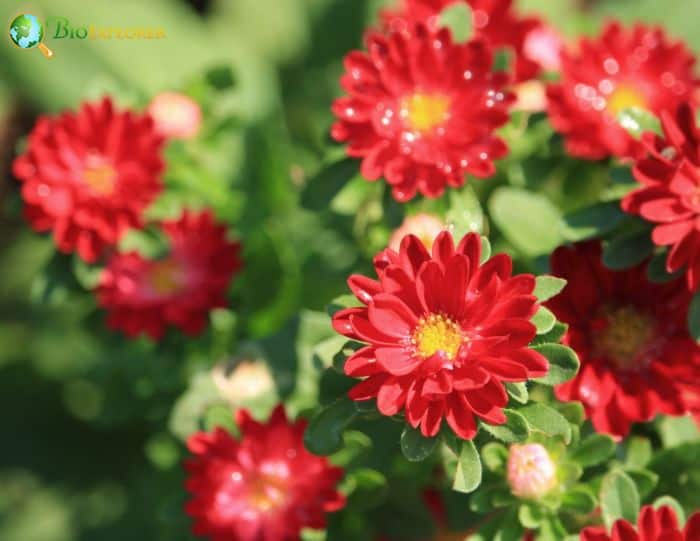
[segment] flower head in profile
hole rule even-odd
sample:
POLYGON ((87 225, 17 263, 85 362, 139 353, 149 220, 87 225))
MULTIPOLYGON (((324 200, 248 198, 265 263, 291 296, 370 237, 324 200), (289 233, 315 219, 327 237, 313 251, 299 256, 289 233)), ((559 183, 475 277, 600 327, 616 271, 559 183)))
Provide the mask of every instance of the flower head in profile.
POLYGON ((201 109, 198 103, 188 96, 174 92, 163 92, 154 97, 148 107, 148 112, 153 119, 158 132, 168 139, 190 139, 198 135, 202 122, 202 116, 201 109))
POLYGON ((643 506, 636 526, 623 519, 614 522, 611 533, 607 533, 605 529, 598 527, 590 527, 583 530, 580 537, 581 541, 695 541, 700 539, 700 513, 695 513, 687 522, 685 527, 681 527, 675 512, 670 506, 663 506, 656 509, 651 506, 643 506))
POLYGON ((77 252, 85 261, 94 262, 110 247, 116 244, 127 230, 142 225, 142 213, 162 191, 161 175, 165 167, 161 154, 163 141, 149 116, 116 109, 110 97, 99 102, 83 104, 78 112, 65 112, 56 117, 41 116, 29 136, 27 150, 14 161, 13 173, 22 184, 21 193, 25 203, 24 215, 36 232, 52 232, 59 251, 66 253, 77 252))
POLYGON ((155 260, 147 259, 135 252, 113 255, 103 272, 96 292, 99 304, 108 311, 107 325, 132 337, 145 333, 153 339, 159 339, 170 324, 191 335, 200 334, 206 323, 210 309, 227 306, 226 293, 232 277, 241 267, 239 243, 226 239, 226 228, 215 223, 212 214, 207 211, 199 213, 185 211, 180 219, 163 223, 162 228, 170 244, 169 251, 165 257, 155 260))
POLYGON ((635 108, 645 110, 657 115, 666 110, 673 110, 682 102, 691 100, 699 82, 694 70, 695 58, 683 43, 671 41, 662 29, 639 24, 626 30, 617 23, 609 23, 597 38, 582 38, 575 52, 564 52, 562 58, 562 77, 560 82, 550 85, 548 89, 548 115, 555 129, 564 136, 567 151, 575 157, 596 160, 612 156, 622 157, 639 156, 641 149, 639 143, 630 136, 620 123, 619 114, 625 110, 635 108))
POLYGON ((659 414, 682 415, 690 410, 689 398, 697 393, 700 374, 700 349, 687 331, 686 316, 691 296, 680 279, 664 284, 651 283, 647 277, 645 263, 624 271, 612 271, 601 265, 601 245, 595 241, 557 249, 553 254, 551 264, 553 274, 567 279, 567 285, 561 293, 546 303, 558 319, 570 325, 563 341, 577 352, 582 364, 577 377, 556 387, 556 395, 561 400, 582 402, 588 415, 597 431, 620 437, 627 435, 633 423, 649 421, 659 414))
POLYGON ((480 262, 481 240, 478 234, 468 234, 455 246, 451 233, 444 231, 436 238, 430 253, 417 237, 410 235, 404 238, 398 251, 388 249, 376 256, 374 264, 378 279, 357 275, 350 276, 348 284, 362 306, 341 310, 334 315, 333 326, 337 332, 365 345, 346 360, 345 374, 362 379, 349 393, 354 401, 376 399, 379 411, 388 417, 404 411, 408 423, 426 436, 436 436, 444 419, 460 438, 471 439, 477 434, 477 418, 493 425, 507 421, 503 409, 508 401, 504 384, 544 376, 548 371, 547 359, 527 346, 537 333, 530 319, 539 307, 533 292, 536 279, 531 275, 512 276, 512 260, 506 255, 497 255, 484 263, 480 262))
POLYGON ((641 186, 626 196, 622 202, 623 210, 641 217, 654 225, 652 240, 657 245, 670 247, 667 259, 667 270, 671 273, 684 270, 689 288, 694 291, 700 287, 700 131, 697 127, 693 108, 687 104, 682 104, 675 113, 665 112, 661 116, 665 137, 647 134, 642 139, 649 154, 636 162, 633 172, 641 186))
POLYGON ((373 32, 367 36, 367 52, 353 51, 345 59, 346 72, 340 82, 347 95, 334 101, 333 111, 337 119, 330 132, 335 140, 347 144, 347 154, 362 160, 361 173, 368 180, 386 179, 396 200, 406 202, 418 193, 434 198, 440 196, 446 188, 463 186, 467 173, 484 179, 495 174, 494 160, 506 156, 507 146, 493 131, 507 122, 509 105, 514 98, 503 89, 507 75, 492 72, 492 52, 483 41, 472 41, 465 44, 455 44, 448 29, 434 30, 418 23, 410 32, 392 32, 388 36, 373 32))
POLYGON ((556 466, 546 448, 539 443, 512 444, 508 453, 507 471, 507 480, 513 495, 525 499, 537 499, 545 495, 555 486, 557 481, 556 466))
POLYGON ((246 410, 238 410, 236 420, 241 432, 241 439, 236 439, 220 427, 209 433, 197 433, 188 440, 188 447, 193 456, 184 464, 187 474, 186 487, 191 496, 185 511, 194 520, 193 533, 213 541, 300 541, 302 528, 323 529, 326 524, 326 514, 340 509, 345 505, 344 497, 337 491, 337 485, 343 475, 343 470, 331 465, 327 459, 310 454, 303 446, 303 435, 306 425, 305 421, 289 422, 282 406, 277 406, 267 423, 260 423, 254 420, 246 410))

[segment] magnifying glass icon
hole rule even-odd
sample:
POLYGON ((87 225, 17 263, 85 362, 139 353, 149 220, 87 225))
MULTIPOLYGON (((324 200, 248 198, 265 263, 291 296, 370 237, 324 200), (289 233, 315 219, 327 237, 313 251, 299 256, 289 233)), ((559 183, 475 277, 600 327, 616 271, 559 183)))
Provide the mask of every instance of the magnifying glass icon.
POLYGON ((16 46, 22 49, 29 49, 37 47, 47 59, 53 56, 53 51, 43 44, 44 30, 42 25, 35 15, 28 14, 20 14, 14 18, 9 27, 9 34, 12 41, 16 46))

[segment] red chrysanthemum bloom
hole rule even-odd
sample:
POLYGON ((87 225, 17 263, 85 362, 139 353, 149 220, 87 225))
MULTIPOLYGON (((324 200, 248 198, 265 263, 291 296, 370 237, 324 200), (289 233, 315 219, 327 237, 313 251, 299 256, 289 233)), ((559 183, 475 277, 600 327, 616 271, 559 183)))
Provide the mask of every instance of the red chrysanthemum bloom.
POLYGON ((135 252, 113 255, 103 272, 96 292, 99 304, 109 311, 107 323, 111 328, 121 330, 133 338, 144 332, 154 339, 159 339, 170 324, 191 335, 198 334, 205 325, 210 309, 227 306, 226 292, 233 275, 242 265, 239 258, 240 244, 226 239, 226 227, 215 223, 210 212, 194 213, 185 211, 180 219, 163 223, 162 228, 170 244, 170 251, 166 257, 156 260, 149 260, 135 252))
POLYGON ((434 29, 438 29, 440 16, 443 10, 456 4, 468 5, 471 13, 473 37, 485 40, 495 49, 503 49, 513 52, 515 61, 512 71, 516 81, 523 81, 536 77, 542 69, 550 69, 553 65, 548 61, 553 57, 548 54, 543 57, 541 46, 533 48, 532 37, 537 37, 539 32, 549 29, 538 17, 522 17, 515 12, 512 0, 402 0, 396 9, 382 10, 381 17, 385 28, 392 31, 406 31, 416 23, 423 23, 434 29))
POLYGON ((678 108, 675 116, 665 112, 661 116, 665 139, 650 133, 644 135, 643 141, 650 154, 637 162, 633 171, 636 178, 643 186, 628 194, 622 201, 622 208, 627 212, 638 215, 655 225, 652 235, 653 242, 658 245, 671 247, 667 259, 667 271, 675 272, 685 268, 689 288, 694 291, 700 286, 700 132, 697 128, 693 109, 687 103, 678 108))
POLYGON ((344 309, 334 315, 333 324, 336 331, 354 340, 368 344, 346 360, 345 371, 348 376, 366 378, 349 392, 353 400, 377 399, 377 408, 388 417, 405 410, 406 420, 426 436, 436 436, 444 418, 457 435, 465 439, 472 439, 477 432, 476 416, 491 424, 502 424, 506 420, 503 410, 508 401, 503 382, 519 382, 545 375, 548 370, 547 359, 527 346, 535 336, 536 330, 530 319, 538 308, 537 300, 533 293, 536 279, 531 275, 511 276, 513 262, 506 254, 497 255, 484 264, 480 264, 481 240, 478 234, 467 234, 455 249, 451 233, 446 231, 437 236, 430 254, 421 241, 413 235, 405 237, 398 252, 388 249, 375 256, 375 264, 378 280, 359 275, 350 276, 348 284, 363 306, 344 309))
POLYGON ((670 41, 661 28, 637 25, 630 29, 623 29, 618 23, 609 23, 597 39, 582 38, 576 53, 562 52, 562 80, 548 87, 548 114, 555 129, 564 135, 567 151, 574 156, 595 161, 609 156, 628 157, 638 155, 641 147, 619 123, 618 116, 625 109, 636 107, 660 114, 663 110, 674 109, 681 103, 690 99, 698 85, 694 72, 695 58, 683 43, 670 41))
POLYGON ((700 541, 700 513, 695 513, 687 522, 684 528, 680 526, 674 510, 668 506, 663 506, 656 510, 651 506, 643 506, 636 526, 623 519, 616 521, 610 534, 600 527, 590 527, 583 530, 580 537, 582 541, 700 541))
POLYGON ((343 475, 343 469, 331 465, 327 459, 310 454, 303 446, 303 434, 307 424, 303 419, 292 423, 287 418, 284 409, 280 404, 274 411, 266 425, 256 422, 245 409, 236 412, 236 420, 242 434, 241 440, 237 440, 221 427, 210 433, 197 433, 188 440, 188 448, 195 456, 184 463, 189 476, 185 485, 192 498, 186 505, 186 511, 194 520, 193 533, 213 541, 299 541, 302 528, 323 529, 326 525, 326 513, 337 511, 344 506, 345 500, 336 487, 343 475))
POLYGON ((563 341, 578 353, 582 365, 575 379, 555 387, 557 398, 565 401, 581 401, 596 430, 619 437, 627 435, 632 423, 649 421, 658 414, 680 415, 689 411, 686 395, 696 391, 700 374, 700 349, 688 333, 685 320, 691 296, 680 279, 664 284, 650 283, 646 276, 646 263, 628 270, 612 272, 601 264, 601 246, 597 241, 556 249, 551 258, 552 273, 568 280, 564 291, 546 303, 559 319, 570 326, 563 341))
POLYGON ((383 176, 391 186, 394 197, 401 202, 410 200, 419 192, 428 197, 439 197, 447 186, 463 186, 467 172, 478 177, 489 177, 496 171, 492 160, 506 156, 507 146, 492 132, 508 120, 508 107, 514 97, 502 90, 507 78, 505 74, 491 72, 492 54, 484 42, 474 41, 464 44, 454 44, 448 29, 434 31, 417 24, 412 33, 394 32, 387 36, 371 32, 367 39, 368 53, 354 51, 345 58, 346 73, 340 82, 349 95, 334 101, 333 110, 339 120, 332 127, 332 137, 340 142, 348 143, 347 154, 362 159, 361 173, 367 180, 376 180, 383 176))
POLYGON ((22 183, 22 196, 25 202, 25 216, 35 230, 41 232, 52 231, 59 250, 65 253, 76 251, 86 261, 95 262, 107 247, 114 245, 129 228, 141 226, 141 213, 162 191, 161 174, 165 166, 161 157, 162 139, 155 130, 151 116, 116 110, 110 98, 105 98, 100 103, 84 103, 78 113, 66 112, 55 118, 41 117, 29 136, 27 151, 14 161, 13 173, 22 183))

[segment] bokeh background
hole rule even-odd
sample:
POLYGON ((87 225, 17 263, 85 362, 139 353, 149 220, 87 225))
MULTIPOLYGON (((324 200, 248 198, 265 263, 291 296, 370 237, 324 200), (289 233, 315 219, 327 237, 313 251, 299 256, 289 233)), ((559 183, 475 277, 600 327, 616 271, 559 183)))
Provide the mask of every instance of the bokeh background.
MULTIPOLYGON (((343 54, 360 45, 363 32, 386 0, 50 0, 0 3, 0 21, 9 21, 18 13, 65 17, 76 25, 163 27, 168 38, 156 41, 45 39, 56 55, 48 62, 37 51, 20 51, 3 37, 0 47, 0 541, 141 541, 189 539, 188 523, 181 512, 183 446, 177 435, 187 431, 188 408, 197 407, 192 376, 251 340, 257 340, 273 364, 278 392, 300 411, 315 404, 315 380, 304 373, 311 345, 326 333, 326 320, 314 314, 343 289, 344 277, 387 240, 388 230, 371 227, 378 214, 396 212, 396 205, 371 203, 357 215, 353 191, 334 201, 334 213, 326 212, 326 192, 337 178, 344 183, 355 170, 340 162, 332 179, 315 174, 342 154, 327 140, 331 101, 336 95, 343 54), (131 343, 104 331, 92 298, 71 283, 71 272, 89 284, 89 268, 66 269, 65 258, 54 258, 52 240, 32 233, 21 218, 21 201, 9 167, 38 114, 75 107, 81 100, 111 93, 124 105, 143 106, 155 92, 181 88, 204 104, 208 135, 187 148, 188 159, 175 160, 167 176, 171 194, 159 205, 178 207, 178 197, 211 207, 234 228, 251 257, 231 293, 232 309, 215 312, 211 329, 201 338, 190 342, 171 337, 163 344, 131 343)), ((540 13, 568 37, 594 32, 605 17, 660 22, 700 53, 700 0, 521 0, 520 11, 540 13)), ((225 408, 211 409, 211 424, 228 415, 225 408)))

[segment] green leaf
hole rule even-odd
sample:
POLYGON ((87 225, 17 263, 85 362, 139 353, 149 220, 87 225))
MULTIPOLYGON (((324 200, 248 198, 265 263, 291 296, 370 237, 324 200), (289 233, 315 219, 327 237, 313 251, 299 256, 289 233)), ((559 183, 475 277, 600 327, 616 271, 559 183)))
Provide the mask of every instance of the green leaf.
POLYGON ((634 468, 644 468, 651 460, 653 453, 651 442, 647 438, 635 436, 628 440, 627 445, 625 464, 629 467, 634 468))
POLYGON ((499 529, 493 538, 493 541, 521 541, 523 536, 524 532, 517 515, 517 511, 513 509, 498 522, 499 529))
POLYGON ((506 382, 506 389, 510 397, 516 401, 522 404, 526 404, 529 399, 529 395, 526 382, 506 382))
POLYGON ((445 8, 440 15, 440 26, 445 26, 450 28, 455 42, 462 43, 467 41, 473 35, 471 10, 467 5, 455 4, 455 5, 445 8))
POLYGON ((572 454, 572 458, 582 466, 587 467, 593 466, 601 463, 608 459, 615 453, 616 445, 613 439, 607 435, 599 434, 593 434, 581 442, 572 454))
POLYGON ((700 431, 693 418, 688 416, 680 417, 667 417, 660 418, 658 425, 660 434, 664 447, 674 447, 687 442, 694 442, 700 440, 700 431))
POLYGON ((533 502, 525 502, 520 505, 518 512, 518 518, 523 527, 530 529, 538 529, 544 517, 543 510, 541 506, 533 502))
POLYGON ((574 377, 578 371, 580 363, 576 354, 572 349, 567 346, 556 344, 542 344, 544 345, 533 346, 532 349, 539 352, 547 358, 550 364, 548 373, 544 376, 535 380, 539 383, 547 385, 555 385, 566 382, 574 377))
POLYGON ((513 410, 504 410, 507 420, 505 424, 501 425, 490 425, 486 423, 481 423, 481 428, 496 438, 507 443, 521 442, 527 439, 529 435, 529 428, 528 424, 521 414, 513 410))
POLYGON ((621 270, 630 268, 642 262, 653 253, 654 247, 648 231, 642 231, 612 240, 604 249, 603 254, 603 262, 605 266, 613 270, 621 270))
POLYGON ((561 505, 563 510, 580 515, 585 515, 594 511, 597 504, 595 496, 589 488, 584 485, 580 485, 567 490, 562 499, 561 505))
POLYGON ((634 482, 627 474, 619 470, 615 470, 607 474, 602 481, 600 495, 600 503, 605 523, 609 530, 615 521, 620 519, 624 519, 634 524, 636 521, 640 506, 640 497, 634 482))
POLYGON ((346 294, 334 298, 328 306, 326 310, 329 316, 332 317, 336 314, 335 313, 346 308, 361 306, 361 304, 354 295, 350 294, 346 294))
POLYGON ((482 447, 481 452, 483 463, 487 469, 493 472, 501 472, 505 470, 508 458, 508 449, 503 445, 497 442, 491 442, 482 447))
POLYGON ((688 327, 690 334, 695 341, 700 344, 700 290, 694 294, 688 312, 688 327))
POLYGON ((518 411, 525 419, 531 430, 541 432, 549 436, 561 436, 566 444, 570 443, 572 434, 571 426, 565 417, 555 410, 548 406, 539 403, 535 403, 524 407, 518 410, 518 411))
POLYGON ((481 483, 482 477, 482 467, 480 457, 472 440, 466 440, 461 442, 461 449, 459 454, 453 487, 453 489, 459 492, 468 493, 472 492, 478 488, 481 483))
POLYGON ((568 282, 564 279, 548 275, 536 276, 536 285, 533 294, 537 297, 539 302, 545 302, 558 294, 563 290, 567 283, 568 282))
POLYGON ((651 493, 658 483, 659 479, 658 475, 651 471, 644 469, 626 469, 625 471, 630 477, 634 481, 641 499, 643 500, 651 493))
POLYGON ((345 429, 356 417, 358 413, 354 404, 349 398, 342 398, 320 411, 311 419, 304 436, 304 442, 307 449, 314 454, 324 456, 332 454, 341 449, 343 442, 342 436, 345 429))
MULTIPOLYGON (((339 335, 335 335, 324 340, 317 344, 313 349, 313 359, 319 369, 324 369, 334 365, 334 361, 336 356, 345 346, 349 342, 346 337, 339 335)), ((344 354, 342 358, 346 358, 344 354)))
POLYGON ((480 263, 483 263, 489 259, 491 255, 492 250, 490 240, 485 236, 481 236, 481 250, 480 263))
POLYGON ((649 262, 647 269, 647 276, 650 281, 656 283, 667 283, 680 277, 683 273, 682 268, 674 273, 670 273, 666 270, 667 252, 663 251, 654 255, 649 262))
POLYGON ((599 237, 613 230, 625 220, 627 216, 621 209, 618 201, 613 201, 595 204, 593 206, 578 210, 564 217, 563 234, 564 238, 569 241, 575 242, 595 237, 599 237))
POLYGON ((578 426, 582 424, 586 418, 584 406, 580 402, 572 401, 574 402, 557 403, 556 406, 558 411, 571 423, 578 426))
POLYGON ((620 125, 635 139, 640 139, 643 133, 647 132, 651 132, 662 135, 661 124, 659 118, 644 108, 638 107, 632 107, 624 109, 617 114, 617 119, 620 125))
POLYGON ((549 253, 561 243, 562 239, 556 227, 551 226, 560 222, 561 216, 560 212, 545 196, 522 189, 510 187, 503 187, 497 189, 489 200, 489 209, 494 222, 509 242, 526 257, 534 257, 549 253))
POLYGON ((401 436, 400 444, 402 452, 406 459, 412 462, 419 462, 424 460, 430 456, 436 447, 439 441, 438 437, 427 438, 422 435, 419 429, 416 429, 407 424, 404 429, 401 436))
POLYGON ((566 333, 568 329, 568 325, 561 322, 557 321, 553 327, 550 331, 542 335, 537 335, 531 343, 531 346, 547 344, 558 344, 566 333))
POLYGON ((484 214, 479 200, 470 184, 466 184, 463 188, 450 191, 448 196, 449 204, 449 208, 445 216, 445 221, 450 227, 455 239, 460 239, 469 232, 482 232, 484 229, 484 214))
POLYGON ((542 335, 547 333, 552 330, 556 322, 556 318, 553 313, 544 306, 540 306, 540 307, 531 320, 536 327, 538 335, 542 335))
POLYGON ((360 468, 353 471, 348 475, 347 484, 350 485, 350 493, 348 499, 348 503, 352 508, 364 510, 374 508, 381 504, 386 499, 388 492, 388 486, 386 477, 380 472, 369 468, 360 468))
POLYGON ((653 501, 653 507, 656 509, 666 506, 671 507, 674 511, 679 524, 682 529, 685 524, 686 520, 685 512, 682 506, 677 500, 670 496, 663 496, 653 501))
POLYGON ((358 172, 358 159, 347 158, 334 163, 320 171, 316 176, 311 179, 305 187, 301 197, 302 206, 310 210, 317 211, 322 211, 329 207, 332 200, 340 191, 358 172))

